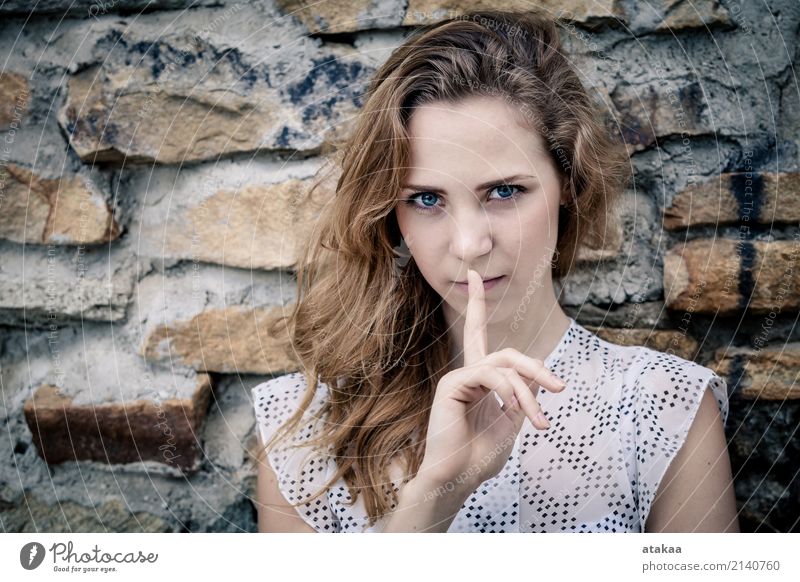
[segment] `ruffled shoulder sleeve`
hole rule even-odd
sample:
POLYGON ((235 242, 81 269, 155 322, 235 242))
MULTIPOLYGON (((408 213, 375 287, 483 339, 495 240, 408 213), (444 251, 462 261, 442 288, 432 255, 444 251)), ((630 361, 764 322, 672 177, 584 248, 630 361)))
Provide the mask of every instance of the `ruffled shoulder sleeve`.
POLYGON ((664 353, 642 347, 642 355, 634 369, 633 391, 635 406, 636 480, 638 508, 641 526, 643 530, 654 499, 666 471, 684 443, 697 412, 706 389, 710 389, 722 414, 723 426, 727 422, 729 407, 726 381, 710 369, 672 354, 664 353))
MULTIPOLYGON (((318 532, 340 532, 339 522, 331 508, 327 491, 311 501, 306 501, 323 488, 332 474, 331 456, 320 452, 305 443, 318 435, 318 430, 321 425, 320 413, 327 394, 327 386, 320 382, 312 402, 302 418, 299 427, 281 440, 268 452, 267 458, 277 477, 280 490, 287 501, 291 503, 303 502, 296 508, 301 517, 318 532)), ((251 391, 255 410, 256 426, 262 445, 266 444, 272 436, 298 409, 306 388, 305 376, 299 372, 278 377, 255 386, 251 391)))

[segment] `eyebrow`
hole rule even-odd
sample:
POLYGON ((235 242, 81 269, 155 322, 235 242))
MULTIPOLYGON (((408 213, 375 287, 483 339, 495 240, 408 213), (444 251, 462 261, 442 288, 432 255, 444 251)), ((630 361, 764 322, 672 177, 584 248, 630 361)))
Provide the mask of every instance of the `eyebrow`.
MULTIPOLYGON (((482 183, 476 186, 476 190, 480 191, 493 186, 508 184, 515 181, 525 178, 531 178, 536 179, 534 175, 517 174, 503 178, 482 183)), ((421 191, 428 191, 436 193, 446 193, 443 189, 430 186, 406 184, 401 187, 404 189, 411 189, 421 191)))

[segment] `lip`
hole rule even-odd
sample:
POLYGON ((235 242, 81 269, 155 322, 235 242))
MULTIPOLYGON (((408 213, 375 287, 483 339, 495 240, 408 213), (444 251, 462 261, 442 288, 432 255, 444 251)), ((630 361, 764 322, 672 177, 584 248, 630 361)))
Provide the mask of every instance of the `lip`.
MULTIPOLYGON (((505 280, 505 275, 491 279, 483 280, 484 286, 484 290, 487 291, 493 288, 505 280)), ((468 295, 468 283, 464 283, 454 282, 455 287, 468 295)))

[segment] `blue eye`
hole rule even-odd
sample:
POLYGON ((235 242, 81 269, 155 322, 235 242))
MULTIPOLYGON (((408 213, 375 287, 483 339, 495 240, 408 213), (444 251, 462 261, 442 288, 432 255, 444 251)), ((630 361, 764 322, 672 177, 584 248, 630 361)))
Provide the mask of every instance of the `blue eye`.
MULTIPOLYGON (((427 205, 423 206, 416 204, 416 199, 419 197, 422 202, 423 199, 431 204, 435 204, 434 198, 438 198, 441 196, 433 192, 417 192, 402 201, 408 205, 414 208, 414 210, 422 214, 431 214, 436 212, 436 207, 427 205)), ((503 184, 494 187, 489 190, 490 192, 497 189, 505 189, 505 192, 515 188, 517 192, 511 192, 507 195, 498 199, 501 201, 515 200, 528 190, 522 185, 513 185, 503 184)))

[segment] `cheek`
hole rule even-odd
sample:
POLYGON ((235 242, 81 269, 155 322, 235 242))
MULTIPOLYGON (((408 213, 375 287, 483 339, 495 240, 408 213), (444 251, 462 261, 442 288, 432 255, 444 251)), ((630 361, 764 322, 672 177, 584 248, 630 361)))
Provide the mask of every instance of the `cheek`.
POLYGON ((433 244, 433 240, 440 240, 446 237, 447 229, 447 223, 440 221, 436 215, 433 216, 422 214, 409 207, 405 207, 405 204, 398 203, 394 210, 396 220, 401 234, 406 239, 408 246, 412 246, 412 241, 418 241, 433 244))
POLYGON ((394 212, 401 235, 407 240, 419 235, 424 227, 423 222, 413 209, 404 207, 399 203, 394 212))
POLYGON ((558 212, 559 208, 557 199, 554 194, 551 201, 551 198, 537 200, 530 212, 526 212, 522 219, 524 226, 522 236, 529 241, 539 241, 554 240, 557 234, 558 218, 558 212))
POLYGON ((524 248, 531 249, 528 245, 537 241, 547 240, 550 236, 549 231, 554 223, 554 217, 548 214, 547 205, 538 200, 533 204, 527 206, 498 226, 499 230, 505 233, 504 238, 508 241, 514 240, 524 248))

